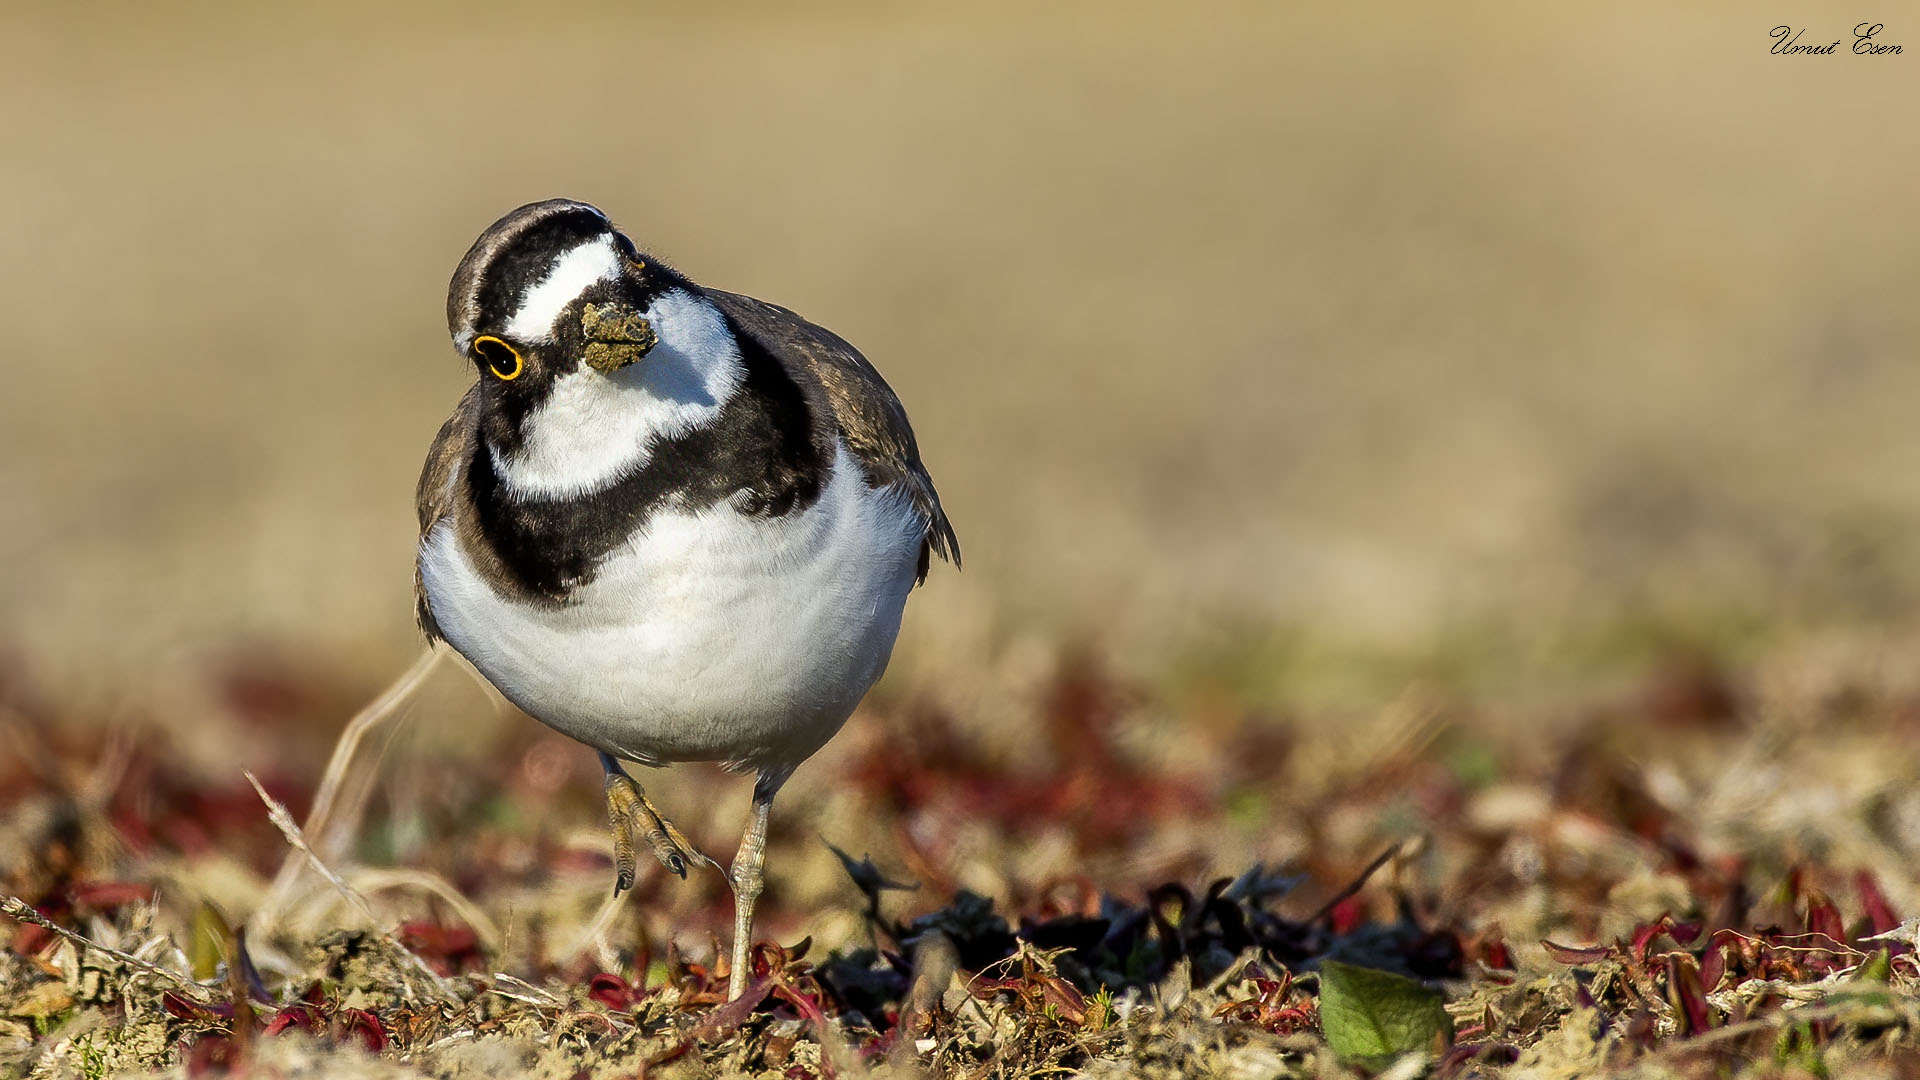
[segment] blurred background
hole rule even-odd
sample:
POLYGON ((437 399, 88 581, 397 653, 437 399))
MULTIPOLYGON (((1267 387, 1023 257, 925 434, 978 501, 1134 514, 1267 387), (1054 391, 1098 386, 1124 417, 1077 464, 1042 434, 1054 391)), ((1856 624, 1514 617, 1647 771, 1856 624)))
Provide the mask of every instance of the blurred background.
POLYGON ((967 667, 1026 635, 1088 638, 1149 668, 1213 649, 1435 652, 1469 634, 1515 666, 1630 623, 1682 638, 1754 626, 1903 626, 1919 592, 1920 467, 1916 191, 1920 183, 1920 21, 1828 5, 1757 14, 1745 5, 1379 6, 1027 4, 589 5, 531 12, 509 5, 81 5, 12 8, 0 46, 0 237, 10 376, 0 400, 0 642, 48 687, 82 696, 140 685, 196 656, 240 647, 292 650, 378 686, 418 648, 411 620, 412 487, 427 444, 471 375, 445 339, 444 283, 474 235, 512 206, 559 194, 591 200, 694 279, 790 305, 860 345, 900 392, 967 552, 965 574, 938 573, 911 606, 895 673, 967 667), (1902 56, 1772 57, 1768 29, 1784 19, 1824 43, 1873 15, 1902 56))
MULTIPOLYGON (((353 920, 329 889, 268 890, 286 855, 241 767, 304 818, 341 725, 421 653, 413 618, 414 483, 429 442, 473 375, 446 340, 445 283, 476 234, 516 205, 561 194, 592 201, 693 279, 788 305, 859 345, 903 398, 967 556, 915 594, 888 679, 776 806, 763 933, 838 946, 865 939, 859 900, 823 838, 927 888, 888 902, 925 912, 970 887, 1018 914, 1099 910, 1101 898, 1285 864, 1305 882, 1283 904, 1304 919, 1395 842, 1430 923, 1531 942, 1608 940, 1661 911, 1710 913, 1714 926, 1828 925, 1817 888, 1873 915, 1920 910, 1920 423, 1920 203, 1920 14, 1855 6, 1390 4, 828 3, 794 5, 11 4, 0 15, 0 300, 7 357, 0 424, 0 885, 63 920, 153 894, 182 942, 203 896, 238 919, 280 909, 285 935, 251 940, 298 987, 304 944, 353 920), (1850 56, 1843 45, 1865 17, 1901 55, 1850 56), (1781 22, 1838 56, 1770 56, 1781 22), (1788 898, 1753 915, 1739 896, 1788 898)), ((704 958, 732 910, 719 876, 647 877, 617 923, 591 922, 611 873, 597 765, 584 749, 504 709, 448 666, 398 724, 370 736, 319 843, 392 926, 472 929, 460 962, 542 978, 594 948, 602 969, 649 972, 647 934, 704 958)), ((646 781, 697 843, 723 858, 736 844, 748 786, 688 767, 646 781)), ((1342 917, 1398 918, 1392 897, 1373 889, 1342 917)))

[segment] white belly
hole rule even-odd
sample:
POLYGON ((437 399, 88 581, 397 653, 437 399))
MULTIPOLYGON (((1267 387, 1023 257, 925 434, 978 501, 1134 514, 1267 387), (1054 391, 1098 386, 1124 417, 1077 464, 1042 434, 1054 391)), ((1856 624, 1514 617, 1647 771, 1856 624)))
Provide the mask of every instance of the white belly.
POLYGON ((716 760, 752 767, 792 768, 832 737, 886 666, 915 573, 923 527, 906 496, 867 485, 857 463, 842 445, 827 489, 805 512, 774 519, 746 518, 724 504, 696 513, 663 511, 600 564, 592 581, 564 606, 532 606, 502 598, 476 573, 448 521, 437 525, 422 541, 420 563, 432 614, 445 638, 522 710, 566 734, 623 758, 649 763, 716 760))

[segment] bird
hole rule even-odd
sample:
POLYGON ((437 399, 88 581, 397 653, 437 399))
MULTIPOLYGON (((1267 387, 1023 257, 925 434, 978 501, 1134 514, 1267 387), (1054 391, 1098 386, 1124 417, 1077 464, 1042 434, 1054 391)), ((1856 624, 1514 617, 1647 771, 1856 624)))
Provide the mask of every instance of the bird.
POLYGON ((598 752, 613 839, 616 897, 635 883, 637 840, 683 880, 690 865, 719 866, 689 843, 624 767, 711 761, 754 776, 749 817, 727 877, 736 900, 729 992, 737 1000, 747 987, 754 905, 763 888, 765 842, 772 800, 793 772, 839 731, 888 664, 910 590, 925 581, 935 556, 959 568, 961 551, 899 399, 873 366, 847 341, 784 307, 698 284, 638 246, 594 204, 555 198, 518 207, 485 229, 460 261, 448 287, 447 320, 454 347, 476 376, 431 444, 417 488, 416 617, 431 646, 444 640, 521 711, 598 752))

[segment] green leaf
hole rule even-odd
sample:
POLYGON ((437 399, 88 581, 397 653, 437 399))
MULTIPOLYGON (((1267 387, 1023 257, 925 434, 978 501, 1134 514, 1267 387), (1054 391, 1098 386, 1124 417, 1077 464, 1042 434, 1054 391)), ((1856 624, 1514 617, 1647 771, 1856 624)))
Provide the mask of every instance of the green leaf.
POLYGON ((1854 981, 1889 984, 1891 976, 1890 951, 1883 947, 1859 967, 1854 981))
POLYGON ((232 939, 233 933, 222 912, 209 901, 203 900, 193 918, 188 956, 193 977, 204 981, 214 977, 232 939))
POLYGON ((1340 1059, 1365 1064, 1384 1064, 1404 1054, 1414 1052, 1432 1052, 1451 1040, 1452 1022, 1444 1007, 1444 995, 1414 980, 1392 973, 1327 960, 1322 964, 1320 978, 1320 1013, 1322 1030, 1330 1047, 1340 1059))

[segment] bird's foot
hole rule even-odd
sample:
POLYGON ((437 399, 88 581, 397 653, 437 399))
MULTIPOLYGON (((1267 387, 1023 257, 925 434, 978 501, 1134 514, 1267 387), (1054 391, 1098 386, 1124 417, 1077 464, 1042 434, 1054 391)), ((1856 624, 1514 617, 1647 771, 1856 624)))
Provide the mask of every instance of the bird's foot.
POLYGON ((615 895, 633 887, 636 879, 636 833, 645 840, 658 862, 670 872, 684 879, 689 864, 717 867, 717 863, 699 851, 651 802, 637 783, 623 771, 607 773, 606 788, 609 818, 613 833, 616 868, 615 895))

